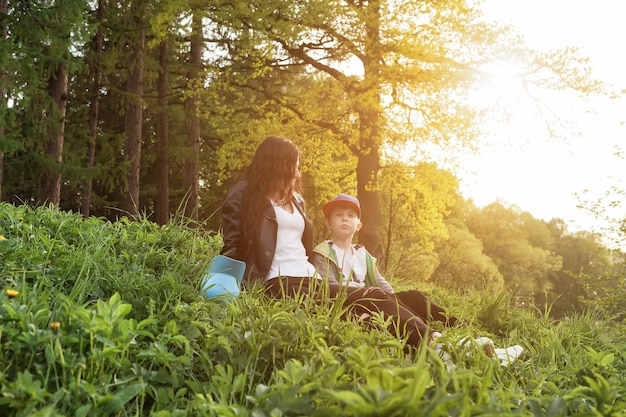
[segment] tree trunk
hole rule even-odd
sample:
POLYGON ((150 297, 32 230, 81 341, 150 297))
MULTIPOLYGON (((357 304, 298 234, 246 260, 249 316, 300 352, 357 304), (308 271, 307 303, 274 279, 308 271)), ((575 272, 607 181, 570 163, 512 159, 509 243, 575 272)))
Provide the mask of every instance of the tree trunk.
MULTIPOLYGON (((357 192, 361 207, 362 219, 364 226, 359 232, 359 242, 364 245, 374 256, 378 258, 382 257, 382 250, 379 227, 380 223, 380 202, 377 177, 380 164, 379 147, 371 147, 368 153, 361 153, 358 158, 357 165, 357 192)), ((361 145, 370 141, 361 137, 361 145)))
POLYGON ((52 119, 50 126, 52 127, 45 145, 44 156, 45 165, 39 183, 38 204, 52 204, 58 207, 60 200, 60 191, 61 177, 60 170, 62 159, 67 93, 68 80, 65 66, 61 64, 57 66, 56 70, 52 72, 48 81, 48 85, 47 90, 54 103, 47 116, 52 119))
MULTIPOLYGON (((195 91, 200 88, 201 82, 199 78, 202 62, 202 19, 196 11, 193 17, 193 33, 191 37, 190 58, 190 69, 188 75, 188 87, 192 92, 185 100, 186 125, 185 160, 183 171, 183 186, 186 191, 185 216, 191 220, 198 220, 199 173, 200 128, 197 113, 198 94, 195 91)), ((194 225, 195 221, 189 224, 194 225)))
POLYGON ((380 5, 378 0, 372 0, 367 6, 368 17, 366 27, 367 35, 365 44, 364 75, 363 84, 367 87, 359 110, 360 128, 359 151, 357 166, 357 193, 361 204, 362 218, 364 226, 359 233, 359 241, 376 257, 382 257, 382 249, 380 237, 380 200, 378 186, 378 173, 380 166, 380 147, 382 142, 379 127, 382 123, 380 83, 382 56, 380 41, 380 5))
MULTIPOLYGON (((0 71, 0 138, 5 134, 5 124, 3 118, 7 108, 7 92, 5 88, 5 80, 6 74, 0 71)), ((8 0, 0 0, 0 39, 6 39, 8 35, 8 25, 6 21, 6 17, 8 13, 8 0)), ((0 201, 2 201, 3 168, 4 152, 0 148, 0 201)))
MULTIPOLYGON (((94 39, 93 52, 94 56, 90 63, 93 83, 93 89, 90 102, 88 123, 89 131, 88 151, 86 164, 86 168, 93 168, 95 159, 95 148, 98 129, 99 111, 100 91, 102 74, 101 65, 101 58, 103 46, 103 36, 102 29, 104 10, 102 0, 98 2, 97 16, 98 28, 94 39)), ((81 212, 84 218, 88 218, 90 213, 92 186, 92 178, 88 177, 84 182, 83 187, 83 192, 81 196, 81 212)))
MULTIPOLYGON (((0 201, 2 201, 2 191, 3 173, 3 168, 4 152, 0 151, 0 201)), ((1 137, 4 133, 4 130, 1 126, 0 128, 0 135, 1 137)))
POLYGON ((126 140, 124 146, 124 160, 130 165, 127 177, 127 192, 122 199, 120 206, 131 217, 139 214, 139 199, 143 116, 143 97, 144 63, 145 30, 143 26, 143 5, 136 6, 134 1, 131 10, 131 16, 133 16, 133 26, 136 30, 137 37, 129 41, 131 43, 128 58, 126 91, 128 95, 126 99, 125 118, 125 128, 126 140))
POLYGON ((160 45, 160 71, 158 82, 158 116, 156 133, 157 141, 157 153, 156 157, 157 173, 157 192, 155 212, 155 220, 157 224, 163 225, 167 223, 169 219, 169 171, 168 154, 169 150, 168 125, 168 113, 167 109, 168 101, 169 75, 169 42, 165 38, 160 45))

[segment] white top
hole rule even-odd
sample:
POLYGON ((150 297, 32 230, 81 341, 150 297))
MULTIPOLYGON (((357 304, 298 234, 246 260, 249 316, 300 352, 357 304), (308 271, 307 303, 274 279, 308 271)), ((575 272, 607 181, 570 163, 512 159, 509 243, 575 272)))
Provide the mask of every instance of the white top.
POLYGON ((354 248, 354 245, 351 245, 350 250, 346 252, 336 244, 334 242, 332 246, 334 248, 339 268, 342 274, 342 284, 352 287, 364 287, 367 270, 365 251, 359 254, 354 248))
POLYGON ((320 278, 316 271, 315 267, 308 261, 305 248, 302 242, 302 237, 305 225, 304 219, 292 202, 293 214, 272 202, 276 215, 276 220, 278 224, 276 247, 273 260, 270 269, 266 278, 268 280, 279 276, 302 277, 313 277, 320 278))

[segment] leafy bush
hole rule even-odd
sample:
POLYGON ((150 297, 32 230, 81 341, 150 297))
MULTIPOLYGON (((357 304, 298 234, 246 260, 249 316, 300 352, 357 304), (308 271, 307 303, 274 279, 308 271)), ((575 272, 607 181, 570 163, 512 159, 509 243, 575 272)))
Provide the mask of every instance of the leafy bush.
POLYGON ((428 289, 435 298, 467 323, 465 327, 447 329, 441 339, 453 362, 446 362, 427 345, 407 355, 402 342, 386 332, 379 316, 366 329, 354 320, 341 320, 342 311, 328 302, 312 303, 303 298, 276 300, 265 297, 259 288, 249 289, 231 303, 205 300, 198 292, 200 277, 221 246, 220 235, 186 228, 182 222, 160 227, 144 219, 114 223, 44 207, 35 209, 0 204, 0 354, 0 408, 6 416, 86 416, 129 415, 182 416, 453 416, 498 415, 541 416, 576 415, 624 415, 626 387, 622 329, 591 312, 554 323, 535 312, 516 308, 504 293, 453 293, 436 288, 428 289), (461 337, 489 335, 500 345, 522 344, 526 351, 526 357, 505 368, 476 349, 457 347, 461 337))

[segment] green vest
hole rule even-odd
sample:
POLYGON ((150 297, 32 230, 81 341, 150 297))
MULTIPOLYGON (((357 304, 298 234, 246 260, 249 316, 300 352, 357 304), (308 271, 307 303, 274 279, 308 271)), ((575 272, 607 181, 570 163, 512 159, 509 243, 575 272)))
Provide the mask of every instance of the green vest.
MULTIPOLYGON (((334 269, 335 276, 340 284, 343 280, 343 275, 339 268, 335 250, 334 250, 330 241, 324 241, 315 247, 314 252, 320 253, 322 255, 327 259, 334 269)), ((375 260, 366 249, 366 268, 365 285, 371 287, 378 287, 378 282, 376 276, 375 265, 375 260)), ((349 274, 353 274, 351 270, 349 274)))

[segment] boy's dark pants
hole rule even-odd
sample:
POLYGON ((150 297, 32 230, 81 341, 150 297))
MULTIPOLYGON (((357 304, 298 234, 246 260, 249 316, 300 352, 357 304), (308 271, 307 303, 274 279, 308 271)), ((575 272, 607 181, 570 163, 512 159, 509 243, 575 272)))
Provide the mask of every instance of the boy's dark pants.
MULTIPOLYGON (((377 287, 367 288, 348 288, 345 297, 344 306, 357 315, 365 313, 380 313, 384 316, 392 317, 390 331, 407 338, 407 343, 412 346, 417 346, 430 331, 430 329, 421 317, 412 311, 397 298, 389 295, 377 287)), ((293 296, 299 293, 316 293, 320 295, 319 291, 328 291, 328 297, 335 299, 341 291, 346 289, 334 284, 324 283, 316 278, 300 277, 280 277, 273 279, 266 283, 266 293, 275 297, 293 296)))
POLYGON ((407 291, 396 292, 395 295, 399 302, 415 314, 419 316, 423 321, 427 323, 431 321, 439 321, 443 323, 447 326, 455 326, 459 318, 446 315, 445 310, 430 299, 420 291, 416 290, 409 290, 407 291))

